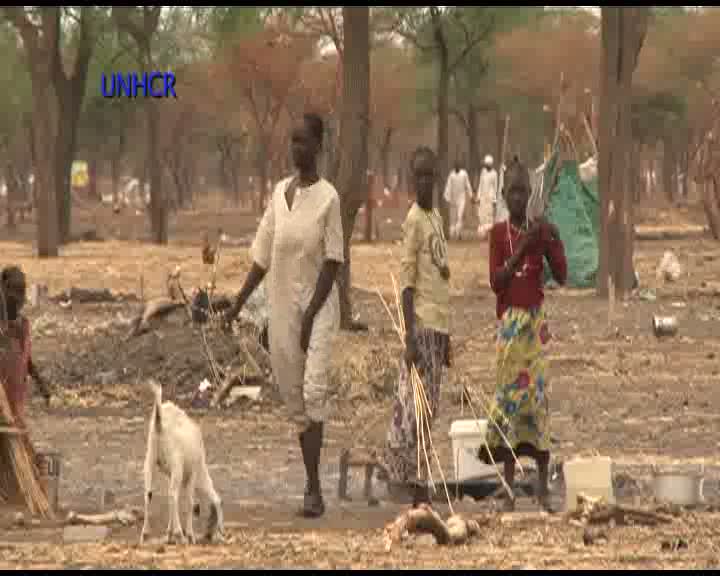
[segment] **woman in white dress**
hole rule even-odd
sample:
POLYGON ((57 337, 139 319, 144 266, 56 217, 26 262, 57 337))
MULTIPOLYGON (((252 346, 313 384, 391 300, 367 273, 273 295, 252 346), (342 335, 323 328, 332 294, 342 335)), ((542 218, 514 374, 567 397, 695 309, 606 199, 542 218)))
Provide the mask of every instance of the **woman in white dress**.
POLYGON ((235 318, 249 297, 267 274, 270 310, 269 329, 270 354, 274 379, 292 420, 297 424, 300 444, 306 471, 306 486, 301 516, 316 518, 323 515, 325 510, 319 478, 319 464, 323 440, 323 423, 327 416, 328 374, 335 338, 339 329, 339 298, 335 281, 338 269, 344 260, 343 234, 339 196, 335 188, 318 174, 317 158, 321 149, 324 129, 322 119, 313 114, 305 114, 303 123, 292 132, 292 154, 297 173, 279 182, 274 189, 256 235, 251 251, 253 264, 244 285, 226 319, 229 323, 235 318))

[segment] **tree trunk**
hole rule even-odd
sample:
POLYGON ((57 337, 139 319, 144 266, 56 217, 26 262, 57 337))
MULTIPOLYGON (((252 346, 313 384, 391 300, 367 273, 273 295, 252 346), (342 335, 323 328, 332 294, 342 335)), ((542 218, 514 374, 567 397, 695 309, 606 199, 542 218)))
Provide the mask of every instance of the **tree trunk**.
POLYGON ((386 128, 381 149, 381 161, 382 179, 383 187, 390 188, 390 156, 391 152, 392 138, 394 130, 391 126, 390 128, 386 128))
POLYGON ((373 239, 373 226, 374 218, 373 218, 375 206, 375 178, 372 173, 368 175, 367 182, 366 204, 365 237, 365 241, 368 243, 372 243, 373 239))
POLYGON ((667 199, 671 204, 675 201, 676 195, 677 181, 676 172, 677 166, 675 150, 673 139, 671 134, 667 133, 664 138, 663 143, 663 187, 667 199))
POLYGON ((601 199, 601 230, 599 267, 597 283, 598 294, 602 297, 623 299, 629 295, 634 286, 633 253, 634 228, 633 221, 633 203, 630 159, 632 143, 631 102, 632 78, 647 26, 648 8, 602 7, 602 40, 603 48, 601 78, 602 85, 600 153, 599 172, 601 199))
POLYGON ((87 14, 89 7, 82 9, 80 20, 80 39, 71 77, 66 76, 64 69, 60 43, 55 44, 53 48, 56 52, 53 58, 53 75, 56 86, 60 112, 56 149, 57 159, 56 174, 58 190, 59 208, 59 240, 61 244, 69 240, 71 228, 72 192, 71 178, 72 168, 76 153, 78 125, 86 90, 88 71, 94 45, 94 40, 91 30, 92 25, 87 14))
MULTIPOLYGON (((448 133, 449 127, 449 97, 450 81, 448 48, 443 36, 443 41, 438 43, 440 56, 439 61, 440 66, 438 84, 438 113, 437 136, 439 184, 435 189, 436 203, 443 220, 444 235, 449 236, 449 207, 441 192, 442 184, 446 181, 449 171, 448 153, 449 139, 448 133)), ((435 34, 444 35, 441 30, 435 34)))
POLYGON ((269 146, 265 138, 261 136, 258 140, 258 147, 256 153, 256 170, 258 178, 257 192, 253 200, 253 208, 256 214, 262 214, 267 188, 267 183, 269 171, 268 167, 269 159, 269 146))
MULTIPOLYGON (((75 141, 74 130, 72 126, 72 120, 64 112, 59 119, 58 132, 55 149, 55 176, 57 185, 58 221, 58 240, 61 245, 65 244, 70 238, 70 225, 72 200, 71 187, 71 172, 74 154, 75 141)), ((66 98, 61 98, 60 109, 65 110, 62 102, 66 98)))
POLYGON ((499 173, 501 167, 506 160, 502 157, 504 146, 504 140, 506 117, 498 107, 495 123, 495 140, 496 144, 495 159, 495 166, 499 173))
POLYGON ((117 206, 119 198, 118 197, 119 191, 120 169, 120 161, 117 155, 113 155, 110 161, 111 178, 112 194, 112 200, 113 206, 117 206))
POLYGON ((96 151, 91 151, 88 164, 88 187, 89 185, 88 193, 90 198, 94 200, 99 199, 97 180, 98 176, 98 155, 96 151))
POLYGON ((7 226, 10 231, 15 230, 16 226, 15 217, 15 213, 18 204, 19 188, 14 168, 12 161, 8 159, 5 168, 5 179, 7 194, 6 198, 7 204, 7 226))
POLYGON ((478 113, 474 105, 470 104, 467 111, 467 129, 469 157, 467 166, 471 181, 473 184, 478 181, 480 173, 480 149, 478 137, 478 113))
POLYGON ((369 7, 350 7, 344 6, 343 11, 344 50, 343 59, 343 90, 339 153, 340 159, 338 174, 338 191, 341 197, 345 261, 339 272, 338 283, 340 293, 341 327, 346 330, 354 328, 351 297, 351 243, 357 212, 367 196, 367 182, 370 97, 370 48, 369 7))
MULTIPOLYGON (((158 245, 168 245, 168 217, 167 204, 162 184, 162 167, 159 156, 159 122, 157 104, 153 99, 147 99, 146 104, 148 139, 148 167, 150 175, 151 223, 152 242, 158 245)), ((144 202, 145 196, 144 183, 140 192, 144 202)))
POLYGON ((635 141, 631 143, 631 157, 630 161, 631 179, 631 191, 634 204, 640 203, 642 195, 643 183, 642 143, 635 141))
POLYGON ((36 158, 34 186, 37 200, 37 241, 38 257, 43 258, 55 258, 59 256, 59 244, 56 193, 55 150, 57 119, 59 112, 54 88, 50 82, 49 75, 36 74, 33 79, 34 123, 33 121, 36 158))

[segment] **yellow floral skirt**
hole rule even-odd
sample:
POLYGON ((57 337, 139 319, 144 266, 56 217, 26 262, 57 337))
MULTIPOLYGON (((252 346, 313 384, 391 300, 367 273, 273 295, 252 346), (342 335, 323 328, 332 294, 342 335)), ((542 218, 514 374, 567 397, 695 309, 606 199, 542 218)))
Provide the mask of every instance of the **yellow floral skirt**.
POLYGON ((497 339, 497 379, 495 396, 491 412, 491 420, 488 426, 488 443, 491 450, 507 448, 509 444, 516 451, 522 448, 533 448, 538 451, 545 452, 550 450, 549 409, 546 349, 550 336, 543 308, 531 310, 511 308, 502 316, 497 339))

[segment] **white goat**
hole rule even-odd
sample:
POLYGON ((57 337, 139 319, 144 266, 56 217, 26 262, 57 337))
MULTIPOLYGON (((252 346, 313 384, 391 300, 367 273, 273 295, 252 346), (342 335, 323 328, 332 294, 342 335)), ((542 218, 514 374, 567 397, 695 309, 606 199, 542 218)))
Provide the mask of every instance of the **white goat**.
POLYGON ((215 490, 207 468, 203 437, 199 425, 177 406, 171 402, 162 400, 162 387, 151 379, 148 384, 154 395, 154 403, 149 424, 144 472, 144 522, 140 538, 141 546, 149 533, 150 504, 152 499, 153 472, 156 468, 168 478, 169 516, 167 534, 168 542, 196 542, 193 527, 193 514, 199 514, 199 507, 195 505, 194 496, 196 487, 207 499, 211 506, 206 535, 208 542, 216 535, 223 540, 224 526, 221 500, 215 490), (180 519, 180 503, 186 504, 186 524, 184 532, 180 519))

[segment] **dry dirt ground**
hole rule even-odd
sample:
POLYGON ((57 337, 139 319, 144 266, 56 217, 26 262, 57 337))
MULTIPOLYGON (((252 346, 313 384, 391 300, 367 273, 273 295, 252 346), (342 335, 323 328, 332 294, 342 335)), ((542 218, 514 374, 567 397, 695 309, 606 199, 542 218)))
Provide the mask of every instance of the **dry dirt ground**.
MULTIPOLYGON (((62 529, 56 526, 14 527, 10 509, 2 514, 1 568, 84 567, 303 567, 630 568, 706 568, 720 565, 720 517, 711 509, 683 515, 664 528, 609 528, 607 544, 584 546, 582 529, 571 525, 561 516, 550 518, 537 513, 528 497, 514 516, 494 514, 488 501, 455 503, 464 513, 481 518, 483 535, 472 544, 454 549, 440 549, 423 537, 413 539, 385 554, 381 530, 402 508, 386 501, 380 484, 381 506, 370 508, 361 500, 361 478, 355 479, 350 489, 355 501, 341 504, 336 497, 339 453, 345 447, 380 447, 386 430, 395 365, 400 349, 389 317, 374 289, 378 288, 395 311, 391 274, 397 275, 400 249, 390 241, 372 246, 357 244, 352 251, 356 314, 369 325, 369 334, 343 335, 335 370, 335 416, 328 426, 323 461, 323 483, 328 501, 328 517, 316 523, 293 517, 303 490, 303 469, 297 441, 280 408, 266 403, 193 411, 204 428, 211 473, 224 502, 231 541, 223 546, 136 549, 139 526, 114 530, 106 543, 62 545, 62 529), (662 552, 662 543, 680 538, 689 545, 684 551, 662 552)), ((546 297, 554 338, 551 354, 554 455, 559 461, 580 454, 600 453, 614 458, 620 496, 628 501, 647 502, 651 466, 706 466, 705 496, 711 506, 720 502, 720 392, 717 388, 720 352, 720 247, 706 237, 637 243, 637 264, 643 287, 657 298, 639 294, 618 306, 609 320, 607 306, 588 291, 550 290, 546 297), (654 271, 665 250, 673 249, 687 272, 678 283, 657 284, 654 271), (677 315, 680 333, 672 339, 657 340, 651 330, 652 315, 677 315)), ((127 297, 116 303, 74 305, 66 309, 51 302, 26 310, 33 323, 35 359, 59 392, 49 409, 36 397, 29 409, 34 443, 62 454, 60 503, 63 510, 98 511, 102 492, 111 493, 117 507, 142 506, 142 471, 149 400, 137 385, 138 378, 154 375, 162 379, 168 395, 189 409, 195 388, 208 374, 199 337, 179 314, 169 317, 148 334, 124 342, 126 320, 138 311, 139 302, 127 297)), ((17 262, 27 271, 30 282, 48 284, 51 296, 71 287, 107 289, 138 297, 142 277, 145 297, 164 295, 166 273, 180 263, 186 289, 209 279, 209 271, 201 262, 198 235, 208 226, 217 227, 217 214, 182 214, 172 226, 170 247, 160 248, 128 242, 132 233, 114 240, 112 216, 79 219, 83 227, 99 220, 105 242, 68 245, 58 260, 42 261, 33 258, 30 224, 0 246, 1 263, 17 262)), ((460 383, 472 390, 481 414, 483 399, 492 393, 494 368, 494 299, 487 286, 487 246, 473 240, 451 245, 453 329, 456 359, 433 437, 447 476, 453 475, 448 432, 451 421, 463 416, 457 398, 460 383)), ((217 279, 219 292, 237 291, 249 263, 245 247, 223 248, 217 279)), ((252 232, 255 217, 227 212, 221 217, 226 233, 239 238, 252 232)), ((160 538, 165 527, 165 486, 162 482, 153 507, 153 532, 160 538)), ((220 356, 223 344, 218 337, 212 344, 220 356)))

